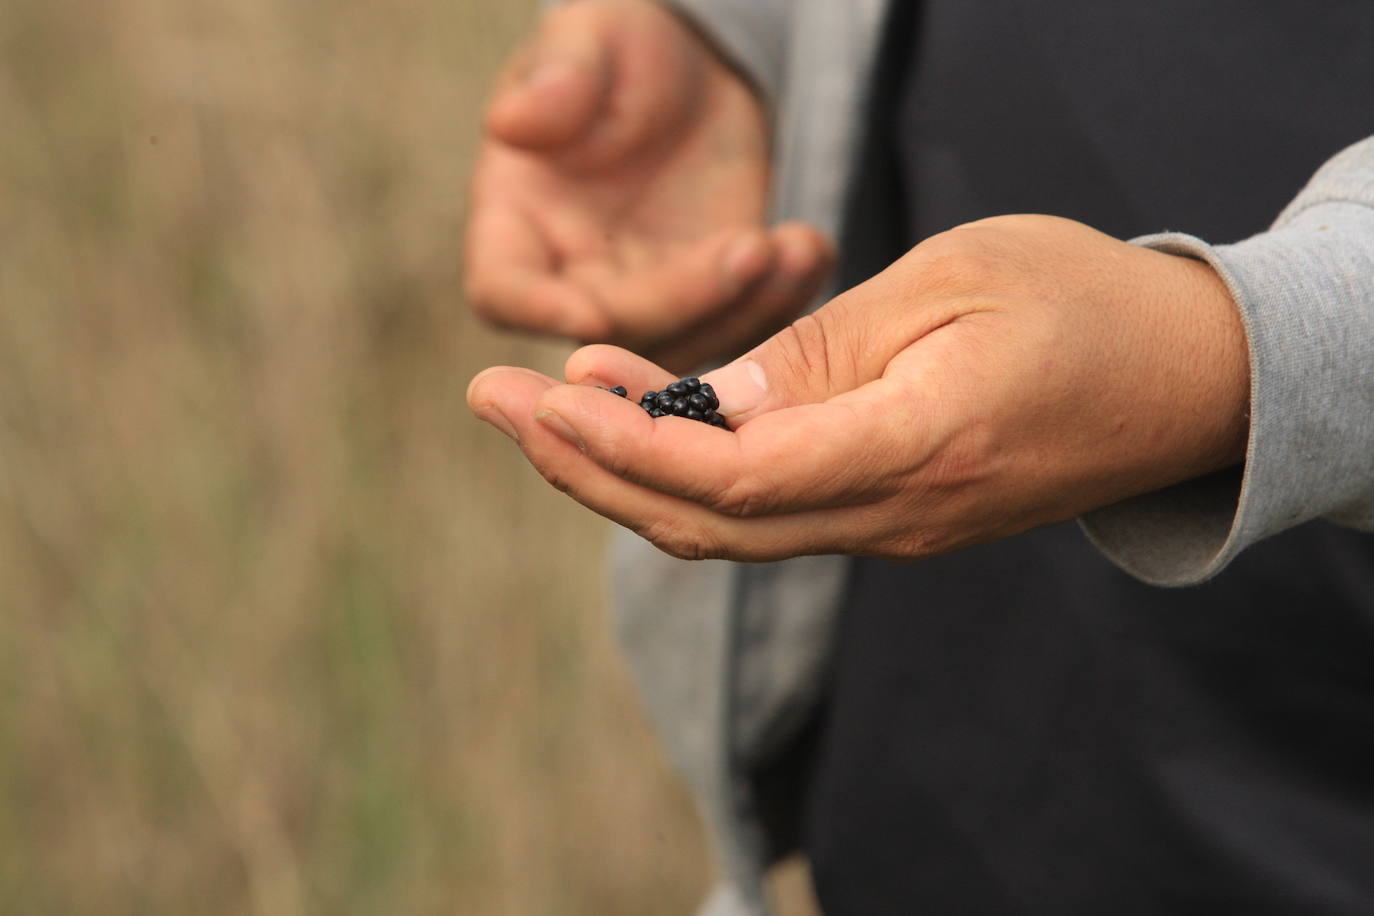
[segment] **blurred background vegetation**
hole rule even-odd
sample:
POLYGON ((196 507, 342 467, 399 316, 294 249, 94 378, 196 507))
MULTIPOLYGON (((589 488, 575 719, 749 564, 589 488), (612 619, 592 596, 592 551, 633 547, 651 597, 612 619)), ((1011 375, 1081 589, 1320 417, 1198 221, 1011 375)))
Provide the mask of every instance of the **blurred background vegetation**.
POLYGON ((474 323, 458 298, 464 192, 481 101, 501 59, 534 18, 533 3, 504 0, 118 0, 7 0, 0 12, 0 912, 7 914, 633 914, 689 912, 709 880, 698 824, 653 742, 608 631, 602 571, 605 527, 537 479, 503 437, 468 415, 463 395, 469 377, 490 363, 526 364, 556 373, 567 350, 488 332, 474 323))

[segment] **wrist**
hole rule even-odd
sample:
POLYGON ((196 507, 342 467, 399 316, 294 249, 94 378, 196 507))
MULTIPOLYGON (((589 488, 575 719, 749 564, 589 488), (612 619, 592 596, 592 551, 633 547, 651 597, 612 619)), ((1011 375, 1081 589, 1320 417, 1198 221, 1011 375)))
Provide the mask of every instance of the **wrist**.
POLYGON ((1199 400, 1193 405, 1201 417, 1209 417, 1213 432, 1199 461, 1203 474, 1240 464, 1245 459, 1249 427, 1250 371, 1245 329, 1237 304, 1222 278, 1209 263, 1192 257, 1175 254, 1179 265, 1188 276, 1188 299, 1192 305, 1201 346, 1196 365, 1198 375, 1195 389, 1199 400))

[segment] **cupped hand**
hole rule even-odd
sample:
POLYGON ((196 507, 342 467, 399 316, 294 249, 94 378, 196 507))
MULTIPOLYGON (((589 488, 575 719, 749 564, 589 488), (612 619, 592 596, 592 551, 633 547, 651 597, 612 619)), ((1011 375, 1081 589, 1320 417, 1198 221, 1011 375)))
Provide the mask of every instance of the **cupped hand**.
POLYGON ((482 147, 472 181, 472 207, 464 243, 466 296, 479 314, 498 325, 581 340, 615 342, 672 367, 684 367, 747 348, 791 320, 815 294, 832 265, 831 245, 817 230, 797 222, 766 229, 764 219, 769 177, 767 124, 751 87, 678 17, 650 0, 582 0, 552 8, 529 44, 514 56, 488 108, 482 147))
POLYGON ((522 369, 487 369, 469 387, 469 405, 517 439, 529 460, 556 487, 677 556, 762 561, 820 552, 916 559, 1007 536, 1243 461, 1247 429, 1248 367, 1244 333, 1236 307, 1220 278, 1205 264, 1120 242, 1074 222, 1039 215, 986 219, 931 238, 884 272, 787 328, 744 357, 708 375, 736 432, 673 417, 651 419, 635 405, 589 385, 625 384, 635 394, 667 383, 670 373, 621 349, 585 347, 569 359, 566 385, 522 369))

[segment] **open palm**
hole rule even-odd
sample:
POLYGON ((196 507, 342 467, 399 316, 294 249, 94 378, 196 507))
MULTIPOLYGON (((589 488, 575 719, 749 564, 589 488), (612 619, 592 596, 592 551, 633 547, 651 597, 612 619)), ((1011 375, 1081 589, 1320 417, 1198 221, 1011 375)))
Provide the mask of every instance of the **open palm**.
POLYGON ((669 365, 686 366, 746 346, 790 320, 815 292, 829 267, 829 245, 813 229, 797 223, 764 229, 768 174, 767 126, 752 89, 675 16, 644 0, 589 0, 552 11, 532 45, 516 57, 488 113, 486 136, 476 171, 466 253, 468 296, 479 313, 500 324, 587 341, 614 341, 669 365))

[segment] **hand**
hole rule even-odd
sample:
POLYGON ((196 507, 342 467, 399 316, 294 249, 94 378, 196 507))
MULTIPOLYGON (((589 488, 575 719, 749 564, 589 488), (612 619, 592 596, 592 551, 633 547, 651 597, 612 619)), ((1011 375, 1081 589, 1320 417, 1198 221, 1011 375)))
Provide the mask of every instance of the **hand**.
POLYGON ((489 107, 473 188, 465 254, 467 297, 478 313, 496 324, 582 340, 616 342, 678 369, 741 350, 789 322, 815 294, 831 266, 831 246, 815 229, 797 222, 766 230, 763 221, 768 182, 768 136, 761 107, 749 86, 676 16, 649 0, 581 0, 551 9, 531 43, 515 55, 489 107))
MULTIPOLYGON (((519 439, 528 458, 555 486, 677 556, 761 561, 819 552, 915 559, 1006 536, 1235 464, 1244 457, 1248 382, 1246 342, 1237 310, 1223 283, 1206 264, 1126 244, 1071 221, 1038 215, 983 220, 931 238, 877 277, 826 305, 739 360, 709 375, 736 433, 677 418, 650 419, 636 405, 583 385, 560 385, 526 370, 490 369, 469 386, 469 405, 519 439)), ((635 393, 665 384, 669 374, 621 349, 591 346, 571 356, 568 381, 624 384, 635 393)))

